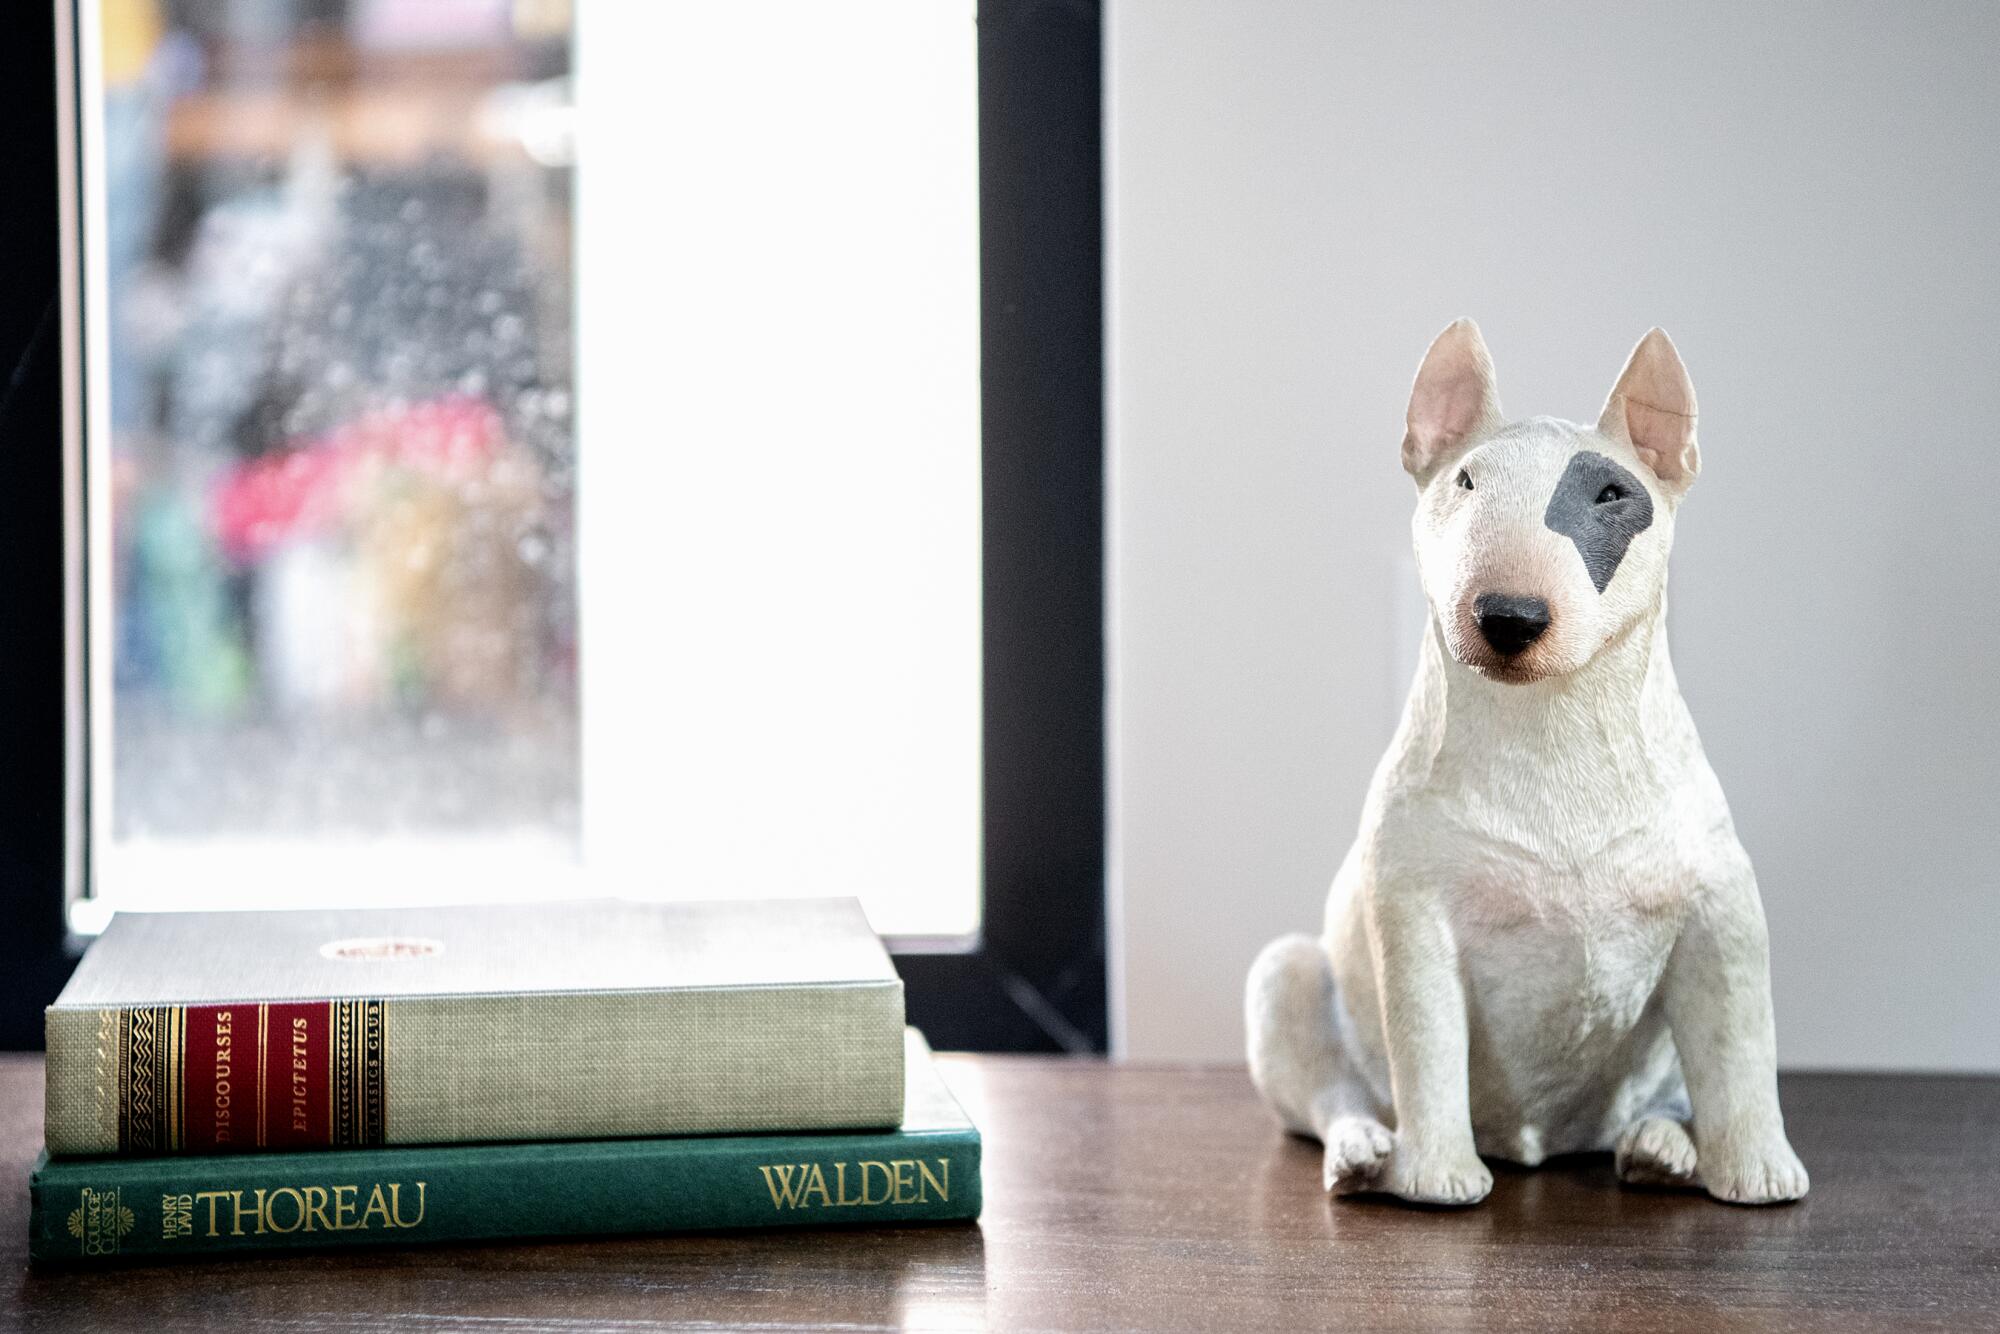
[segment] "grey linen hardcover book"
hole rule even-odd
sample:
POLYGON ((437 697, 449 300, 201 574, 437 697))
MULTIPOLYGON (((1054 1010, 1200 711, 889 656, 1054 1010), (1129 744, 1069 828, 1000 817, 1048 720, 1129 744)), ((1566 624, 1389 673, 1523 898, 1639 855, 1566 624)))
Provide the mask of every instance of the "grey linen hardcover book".
POLYGON ((52 1155, 196 1153, 729 1132, 891 1128, 902 1118, 903 985, 855 899, 800 899, 725 903, 592 902, 383 910, 117 914, 47 1013, 47 1148, 52 1155))

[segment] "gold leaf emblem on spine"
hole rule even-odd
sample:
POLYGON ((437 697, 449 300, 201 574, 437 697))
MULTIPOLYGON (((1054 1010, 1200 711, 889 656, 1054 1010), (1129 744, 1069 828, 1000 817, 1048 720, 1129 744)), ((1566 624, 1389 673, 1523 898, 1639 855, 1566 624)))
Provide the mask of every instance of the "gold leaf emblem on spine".
POLYGON ((78 1207, 69 1214, 67 1221, 69 1233, 79 1240, 81 1253, 87 1256, 115 1255, 124 1236, 133 1231, 136 1221, 133 1210, 123 1205, 119 1189, 100 1191, 84 1188, 80 1191, 78 1207))
POLYGON ((180 1007, 145 1007, 119 1010, 117 1047, 119 1150, 126 1153, 172 1153, 185 1148, 185 1010, 180 1007))

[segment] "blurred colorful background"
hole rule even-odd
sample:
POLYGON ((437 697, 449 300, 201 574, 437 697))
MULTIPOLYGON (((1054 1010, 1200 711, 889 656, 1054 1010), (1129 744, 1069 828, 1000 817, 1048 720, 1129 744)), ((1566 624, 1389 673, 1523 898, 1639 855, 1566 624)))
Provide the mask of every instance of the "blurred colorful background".
POLYGON ((113 578, 112 848, 128 852, 173 841, 505 833, 559 854, 578 838, 577 639, 571 362, 571 16, 565 0, 255 0, 104 0, 100 12, 113 578))

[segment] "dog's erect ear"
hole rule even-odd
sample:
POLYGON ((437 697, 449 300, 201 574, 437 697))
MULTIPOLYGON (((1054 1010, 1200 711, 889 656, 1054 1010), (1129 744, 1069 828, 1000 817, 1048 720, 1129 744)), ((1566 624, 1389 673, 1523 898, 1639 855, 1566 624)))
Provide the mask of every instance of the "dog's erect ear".
POLYGON ((1502 423, 1491 358, 1474 321, 1463 317, 1446 328, 1434 341, 1418 371, 1407 413, 1407 433, 1402 445, 1402 465, 1422 486, 1473 437, 1502 423))
POLYGON ((1609 396, 1598 423, 1599 432, 1630 443, 1641 459, 1672 494, 1684 493, 1700 470, 1696 437, 1697 406, 1692 382, 1669 336, 1656 326, 1639 341, 1609 396))

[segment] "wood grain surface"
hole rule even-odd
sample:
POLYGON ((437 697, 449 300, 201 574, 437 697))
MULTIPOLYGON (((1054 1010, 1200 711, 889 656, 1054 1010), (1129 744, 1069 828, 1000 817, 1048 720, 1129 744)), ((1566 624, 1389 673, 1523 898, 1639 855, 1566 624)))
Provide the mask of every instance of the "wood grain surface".
POLYGON ((1283 1137, 1257 1104, 1241 1069, 1135 1067, 1045 1058, 947 1057, 947 1076, 986 1132, 986 1216, 978 1226, 709 1235, 357 1252, 102 1270, 30 1271, 25 1264, 26 1174, 40 1136, 41 1063, 35 1057, 0 1057, 0 1330, 578 1330, 884 1328, 980 1329, 1471 1328, 1627 1330, 2000 1329, 2000 1079, 1789 1075, 1783 1082, 1789 1129, 1815 1183, 1805 1203, 1766 1211, 1728 1207, 1695 1195, 1624 1191, 1603 1159, 1565 1160, 1533 1172, 1500 1168, 1492 1199, 1470 1212, 1423 1211, 1384 1202, 1327 1201, 1319 1190, 1316 1148, 1283 1137))

